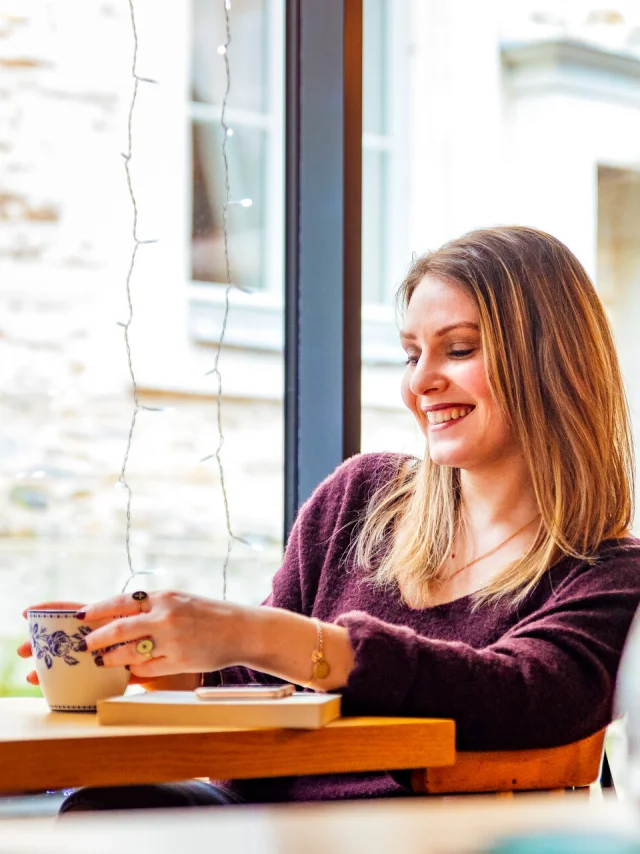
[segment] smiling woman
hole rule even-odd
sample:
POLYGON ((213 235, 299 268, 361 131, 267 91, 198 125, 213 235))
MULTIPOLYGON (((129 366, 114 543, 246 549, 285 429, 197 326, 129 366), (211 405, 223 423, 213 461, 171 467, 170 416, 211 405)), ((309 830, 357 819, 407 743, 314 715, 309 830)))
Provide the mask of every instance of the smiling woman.
POLYGON ((465 593, 475 593, 477 599, 523 598, 564 554, 589 562, 600 541, 625 534, 632 520, 633 451, 624 389, 608 321, 590 279, 574 255, 554 237, 531 228, 511 227, 475 231, 415 261, 397 296, 405 315, 401 339, 408 356, 402 396, 428 440, 424 460, 375 497, 358 543, 358 559, 372 569, 380 543, 389 546, 375 573, 380 583, 400 578, 406 600, 422 606, 465 593), (476 566, 474 577, 449 589, 446 581, 473 557, 522 525, 523 529, 502 554, 500 563, 476 566), (499 489, 501 509, 482 496, 499 489))
MULTIPOLYGON (((340 690, 343 713, 454 718, 459 749, 502 750, 553 746, 577 741, 603 728, 611 720, 613 692, 622 649, 640 597, 640 542, 627 535, 632 513, 633 458, 624 392, 608 322, 587 274, 566 247, 548 234, 523 227, 476 231, 415 262, 398 295, 404 311, 403 343, 408 355, 402 398, 426 437, 424 459, 386 453, 355 455, 323 482, 300 511, 269 596, 262 606, 250 607, 169 591, 150 594, 144 604, 128 595, 83 607, 77 618, 105 621, 83 639, 91 652, 121 644, 95 660, 99 667, 127 666, 138 682, 186 673, 206 684, 268 683, 281 680, 323 691, 340 690)), ((400 774, 381 773, 219 782, 178 789, 81 791, 71 796, 64 810, 234 802, 300 801, 410 795, 409 781, 400 774)))

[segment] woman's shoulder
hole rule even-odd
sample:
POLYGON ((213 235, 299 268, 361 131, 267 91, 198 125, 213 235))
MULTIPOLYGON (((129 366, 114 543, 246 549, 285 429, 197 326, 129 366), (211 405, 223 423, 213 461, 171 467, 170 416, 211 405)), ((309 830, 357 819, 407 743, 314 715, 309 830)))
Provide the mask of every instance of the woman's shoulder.
POLYGON ((574 592, 581 588, 587 591, 640 593, 640 539, 632 536, 607 539, 601 543, 593 556, 596 560, 588 561, 566 558, 551 570, 553 587, 553 575, 557 584, 556 591, 561 587, 574 592))
POLYGON ((605 540, 600 545, 597 552, 597 561, 595 565, 608 566, 628 575, 632 578, 636 578, 640 585, 640 539, 629 535, 623 537, 605 540))
POLYGON ((354 490, 361 491, 363 487, 368 491, 374 491, 395 479, 404 468, 417 459, 407 454, 384 452, 371 452, 354 455, 341 463, 319 486, 315 492, 333 492, 344 494, 345 490, 354 490))
POLYGON ((407 455, 390 453, 377 452, 354 455, 343 462, 328 476, 317 487, 301 508, 299 516, 301 520, 316 527, 337 524, 345 524, 349 518, 359 518, 364 509, 378 490, 394 481, 403 468, 412 458, 407 455))
POLYGON ((630 535, 608 539, 601 542, 596 552, 596 561, 595 566, 608 564, 610 567, 614 566, 622 570, 626 570, 633 574, 636 573, 640 574, 640 539, 630 535))

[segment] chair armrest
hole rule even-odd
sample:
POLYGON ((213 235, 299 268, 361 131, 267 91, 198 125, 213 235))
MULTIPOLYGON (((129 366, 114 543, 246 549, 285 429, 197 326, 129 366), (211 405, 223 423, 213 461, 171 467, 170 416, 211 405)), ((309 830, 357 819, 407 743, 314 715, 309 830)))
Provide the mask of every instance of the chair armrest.
POLYGON ((558 789, 585 787, 596 781, 599 777, 603 753, 605 729, 587 738, 567 745, 552 748, 514 751, 457 752, 455 766, 421 769, 412 771, 412 788, 419 793, 440 794, 558 789))

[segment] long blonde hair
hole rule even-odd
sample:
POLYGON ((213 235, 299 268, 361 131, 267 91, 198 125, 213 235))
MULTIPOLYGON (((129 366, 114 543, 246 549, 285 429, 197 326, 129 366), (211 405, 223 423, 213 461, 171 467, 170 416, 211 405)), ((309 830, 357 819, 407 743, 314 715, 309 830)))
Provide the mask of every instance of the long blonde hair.
MULTIPOLYGON (((527 227, 502 227, 476 230, 414 261, 396 296, 399 309, 406 310, 416 287, 427 274, 463 287, 478 306, 487 378, 493 397, 521 442, 541 518, 536 538, 523 558, 509 564, 476 594, 476 603, 507 598, 516 603, 526 596, 546 571, 565 555, 592 562, 602 540, 623 536, 633 517, 634 459, 628 407, 609 322, 588 275, 573 253, 552 235, 527 227)), ((376 584, 396 584, 401 574, 403 595, 412 605, 429 606, 438 572, 451 548, 461 518, 460 469, 432 463, 427 449, 423 460, 401 471, 372 497, 354 548, 357 563, 372 572, 376 584)))

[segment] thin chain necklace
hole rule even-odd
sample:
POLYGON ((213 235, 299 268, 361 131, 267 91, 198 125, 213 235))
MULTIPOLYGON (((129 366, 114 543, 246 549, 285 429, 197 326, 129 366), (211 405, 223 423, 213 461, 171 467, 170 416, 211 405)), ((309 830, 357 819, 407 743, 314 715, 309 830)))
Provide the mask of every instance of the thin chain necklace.
MULTIPOLYGON (((534 521, 538 518, 540 514, 536 514, 533 518, 503 541, 488 551, 466 564, 456 570, 445 578, 444 581, 448 581, 450 580, 464 570, 467 569, 481 560, 492 555, 500 549, 514 538, 534 521)), ((456 554, 452 553, 450 557, 454 558, 456 554)))

